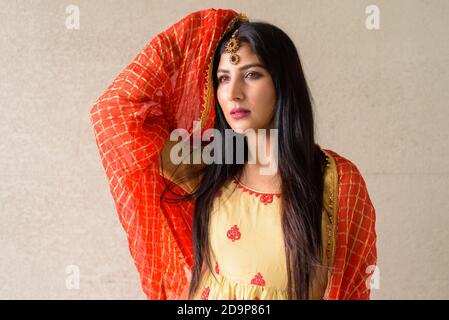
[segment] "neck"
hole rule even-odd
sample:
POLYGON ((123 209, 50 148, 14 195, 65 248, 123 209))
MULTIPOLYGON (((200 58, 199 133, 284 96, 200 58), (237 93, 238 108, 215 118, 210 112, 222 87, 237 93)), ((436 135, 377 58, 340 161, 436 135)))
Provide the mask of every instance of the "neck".
POLYGON ((261 175, 273 175, 277 174, 278 152, 278 144, 277 133, 276 131, 270 132, 270 130, 266 128, 265 133, 263 131, 253 132, 248 132, 247 137, 249 159, 245 166, 247 169, 256 170, 258 169, 261 175))

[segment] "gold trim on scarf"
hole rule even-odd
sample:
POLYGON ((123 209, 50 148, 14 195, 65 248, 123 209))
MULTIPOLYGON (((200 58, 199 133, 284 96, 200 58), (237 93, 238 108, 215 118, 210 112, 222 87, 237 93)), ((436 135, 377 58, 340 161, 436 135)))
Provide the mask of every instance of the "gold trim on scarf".
MULTIPOLYGON (((205 89, 205 100, 202 107, 200 117, 200 122, 202 127, 205 123, 205 122, 209 115, 211 102, 210 100, 213 93, 213 77, 212 73, 213 65, 213 59, 215 51, 211 56, 208 67, 208 71, 206 76, 205 89)), ((232 29, 237 21, 248 22, 249 20, 248 16, 244 13, 240 13, 232 19, 229 23, 222 35, 221 38, 230 30, 232 29)), ((193 135, 193 129, 192 132, 193 135)))
POLYGON ((321 224, 322 252, 321 265, 315 268, 315 274, 309 294, 312 300, 326 299, 326 295, 329 288, 333 262, 335 254, 335 225, 337 210, 338 180, 336 164, 331 155, 321 148, 320 148, 326 157, 326 164, 323 175, 323 203, 321 224))
POLYGON ((326 155, 327 162, 324 174, 323 203, 322 233, 324 250, 323 255, 323 263, 326 267, 327 271, 327 283, 323 297, 326 298, 329 290, 330 280, 332 272, 332 267, 334 262, 336 246, 336 227, 338 207, 338 177, 337 166, 334 158, 327 152, 321 148, 322 152, 326 155))

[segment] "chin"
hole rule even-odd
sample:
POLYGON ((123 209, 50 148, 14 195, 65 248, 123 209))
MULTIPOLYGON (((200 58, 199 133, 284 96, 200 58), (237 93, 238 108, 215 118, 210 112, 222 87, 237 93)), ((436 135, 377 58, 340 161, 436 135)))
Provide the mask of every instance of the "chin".
POLYGON ((240 129, 233 129, 234 132, 239 134, 243 134, 244 132, 244 130, 240 129))
POLYGON ((241 134, 244 134, 246 130, 250 129, 246 127, 230 127, 232 128, 234 132, 241 134))

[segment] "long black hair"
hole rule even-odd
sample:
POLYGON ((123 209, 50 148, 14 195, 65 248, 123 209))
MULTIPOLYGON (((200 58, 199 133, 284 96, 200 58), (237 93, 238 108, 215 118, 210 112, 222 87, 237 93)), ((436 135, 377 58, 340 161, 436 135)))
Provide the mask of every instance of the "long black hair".
MULTIPOLYGON (((213 60, 213 82, 215 93, 218 86, 216 74, 221 55, 224 51, 224 45, 230 38, 236 28, 238 28, 238 40, 249 44, 252 50, 266 67, 272 78, 276 94, 276 108, 274 116, 274 128, 278 129, 278 170, 282 183, 282 220, 288 277, 288 299, 310 299, 312 283, 316 273, 315 267, 321 264, 322 251, 321 224, 323 188, 323 174, 326 161, 325 156, 315 142, 314 129, 314 120, 311 94, 304 75, 297 49, 289 36, 276 26, 261 22, 246 22, 236 26, 224 35, 217 48, 213 60)), ((192 233, 194 249, 194 265, 189 290, 189 300, 197 292, 204 262, 212 273, 211 259, 209 252, 209 224, 211 211, 215 195, 225 183, 235 176, 240 177, 243 169, 243 164, 227 164, 223 160, 222 163, 214 163, 201 167, 201 181, 195 191, 179 199, 181 201, 194 198, 196 202, 194 212, 192 233)), ((215 119, 214 128, 220 131, 224 146, 225 129, 231 129, 227 122, 215 94, 215 119)), ((247 158, 248 147, 245 140, 245 161, 247 158)), ((237 153, 234 146, 233 155, 237 153)))

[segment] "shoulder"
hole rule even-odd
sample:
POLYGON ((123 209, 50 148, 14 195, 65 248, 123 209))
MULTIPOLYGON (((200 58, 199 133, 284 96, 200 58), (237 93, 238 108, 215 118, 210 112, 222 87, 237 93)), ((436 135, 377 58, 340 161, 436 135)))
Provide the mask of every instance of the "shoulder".
POLYGON ((328 159, 328 163, 334 163, 339 179, 339 185, 344 184, 359 184, 366 185, 361 173, 357 165, 352 161, 340 154, 333 150, 329 149, 321 148, 321 149, 328 159))
MULTIPOLYGON (((337 228, 342 235, 347 235, 351 232, 357 239, 365 241, 365 237, 375 238, 375 229, 376 213, 367 188, 365 181, 356 165, 351 161, 332 150, 325 149, 324 152, 331 157, 330 161, 335 161, 335 171, 338 177, 334 189, 338 195, 335 202, 337 207, 335 212, 337 219, 337 228), (363 233, 358 231, 363 229, 363 233)), ((344 243, 342 239, 337 242, 344 243)))
POLYGON ((337 204, 338 216, 344 216, 350 223, 354 217, 374 219, 375 211, 370 198, 365 180, 356 164, 340 154, 332 150, 326 149, 322 149, 328 158, 328 162, 334 177, 338 177, 334 181, 334 190, 337 195, 335 203, 337 204))

